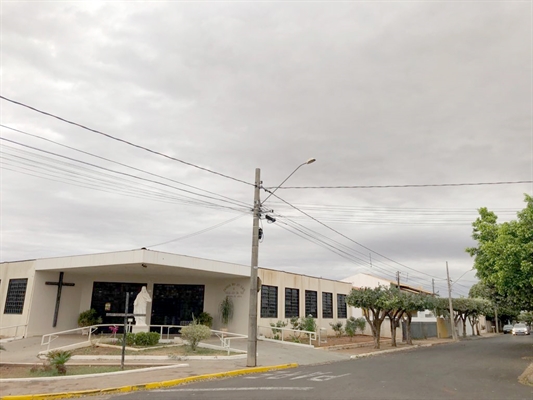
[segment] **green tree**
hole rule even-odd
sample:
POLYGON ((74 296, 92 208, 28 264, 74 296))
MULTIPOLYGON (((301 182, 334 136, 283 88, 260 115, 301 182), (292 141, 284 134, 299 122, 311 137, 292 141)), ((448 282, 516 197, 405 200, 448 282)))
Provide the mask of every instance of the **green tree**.
POLYGON ((469 289, 469 298, 478 298, 487 300, 489 302, 484 309, 484 315, 490 320, 495 320, 496 313, 495 310, 497 309, 499 323, 501 321, 511 321, 515 320, 520 312, 512 300, 507 297, 500 295, 494 288, 489 286, 483 282, 478 282, 469 289))
POLYGON ((479 208, 479 216, 473 224, 473 239, 477 241, 477 247, 467 248, 466 251, 474 258, 474 266, 481 281, 494 290, 501 296, 508 299, 519 309, 533 311, 533 197, 525 194, 526 207, 516 214, 518 219, 498 224, 496 214, 485 208, 479 208))
POLYGON ((374 341, 374 349, 380 349, 380 338, 381 326, 388 313, 393 309, 393 305, 391 301, 390 289, 383 286, 379 286, 376 288, 371 288, 353 289, 347 297, 345 302, 349 305, 356 308, 361 308, 363 312, 363 315, 371 328, 374 341))
POLYGON ((406 325, 406 343, 412 345, 411 325, 412 319, 413 314, 419 311, 430 310, 434 309, 435 305, 435 299, 433 296, 420 293, 412 294, 414 293, 405 293, 403 300, 403 304, 404 312, 403 317, 405 321, 406 325))

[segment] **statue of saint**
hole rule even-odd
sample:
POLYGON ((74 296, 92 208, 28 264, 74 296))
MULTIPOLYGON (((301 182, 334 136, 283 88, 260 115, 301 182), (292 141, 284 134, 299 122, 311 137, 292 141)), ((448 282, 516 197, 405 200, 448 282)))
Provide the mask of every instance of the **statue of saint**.
POLYGON ((141 290, 138 294, 134 302, 134 314, 144 314, 140 316, 135 315, 135 320, 136 326, 146 326, 146 317, 147 303, 152 301, 151 297, 147 291, 146 286, 143 286, 141 290))

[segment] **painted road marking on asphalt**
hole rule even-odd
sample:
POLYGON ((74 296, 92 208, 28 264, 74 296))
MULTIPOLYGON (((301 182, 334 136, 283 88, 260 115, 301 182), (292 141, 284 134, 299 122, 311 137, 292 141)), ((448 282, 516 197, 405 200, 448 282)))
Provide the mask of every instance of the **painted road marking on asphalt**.
POLYGON ((285 391, 292 391, 290 390, 299 391, 308 391, 314 389, 313 387, 243 387, 237 387, 235 388, 209 388, 187 389, 179 389, 157 390, 151 390, 151 392, 166 392, 164 393, 173 392, 211 392, 234 391, 255 391, 259 390, 266 391, 274 391, 278 390, 285 391))
POLYGON ((279 380, 284 379, 291 380, 308 379, 306 380, 318 382, 326 381, 350 375, 350 373, 339 375, 332 375, 331 372, 327 372, 321 371, 305 374, 301 370, 296 372, 277 372, 261 374, 262 375, 250 376, 244 377, 244 379, 256 379, 279 380))

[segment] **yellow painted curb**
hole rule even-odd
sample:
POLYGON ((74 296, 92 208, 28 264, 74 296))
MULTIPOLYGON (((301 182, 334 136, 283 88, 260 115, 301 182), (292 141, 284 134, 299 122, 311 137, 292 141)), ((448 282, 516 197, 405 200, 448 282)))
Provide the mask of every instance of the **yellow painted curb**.
POLYGON ((175 386, 199 381, 237 376, 264 372, 298 367, 297 363, 279 365, 262 367, 256 367, 218 373, 208 374, 195 376, 160 382, 156 382, 140 385, 135 385, 104 389, 98 389, 59 393, 47 394, 22 395, 6 396, 0 397, 0 400, 52 400, 78 397, 92 395, 98 395, 114 393, 123 393, 148 389, 154 389, 175 386))

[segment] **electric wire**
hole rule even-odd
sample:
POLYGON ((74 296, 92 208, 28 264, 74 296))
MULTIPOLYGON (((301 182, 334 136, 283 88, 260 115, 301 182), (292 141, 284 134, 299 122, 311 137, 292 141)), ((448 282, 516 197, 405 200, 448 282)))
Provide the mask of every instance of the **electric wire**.
POLYGON ((0 123, 0 127, 1 127, 32 137, 75 151, 90 156, 109 162, 143 173, 163 179, 197 190, 227 199, 236 203, 240 203, 243 205, 248 206, 248 204, 235 199, 230 198, 226 196, 222 195, 203 189, 169 178, 160 175, 138 168, 92 153, 70 146, 33 134, 1 124, 0 123))
POLYGON ((420 271, 405 265, 396 261, 373 250, 352 239, 324 223, 302 210, 281 198, 274 193, 273 196, 300 212, 321 225, 337 234, 354 243, 377 255, 405 268, 430 277, 438 279, 443 279, 443 278, 420 271))
POLYGON ((100 131, 50 113, 41 110, 23 103, 10 99, 4 96, 0 95, 0 99, 1 99, 26 108, 39 113, 56 119, 61 121, 81 128, 119 142, 148 152, 160 156, 207 172, 251 186, 255 186, 255 184, 215 171, 209 169, 165 154, 134 143, 100 131))
POLYGON ((242 214, 230 219, 212 226, 187 235, 183 236, 163 242, 147 246, 148 248, 152 248, 182 240, 196 236, 207 232, 232 222, 245 216, 250 214, 242 214))
MULTIPOLYGON (((278 188, 283 190, 292 189, 371 189, 394 188, 415 188, 438 187, 449 187, 472 186, 497 185, 524 184, 533 183, 533 180, 521 180, 517 181, 510 181, 488 182, 460 183, 450 183, 428 184, 413 184, 391 185, 355 185, 333 186, 287 186, 278 188)), ((265 187, 265 189, 271 189, 274 187, 265 187)))
POLYGON ((240 206, 240 204, 234 204, 230 201, 216 198, 216 197, 206 195, 197 193, 181 188, 161 182, 146 178, 141 177, 131 174, 124 172, 117 171, 91 163, 55 153, 42 149, 38 148, 5 138, 0 137, 0 140, 5 141, 12 143, 41 152, 52 155, 72 161, 83 164, 91 166, 95 168, 100 169, 139 180, 150 182, 166 187, 171 188, 201 197, 207 198, 218 201, 229 203, 235 205, 240 206))

